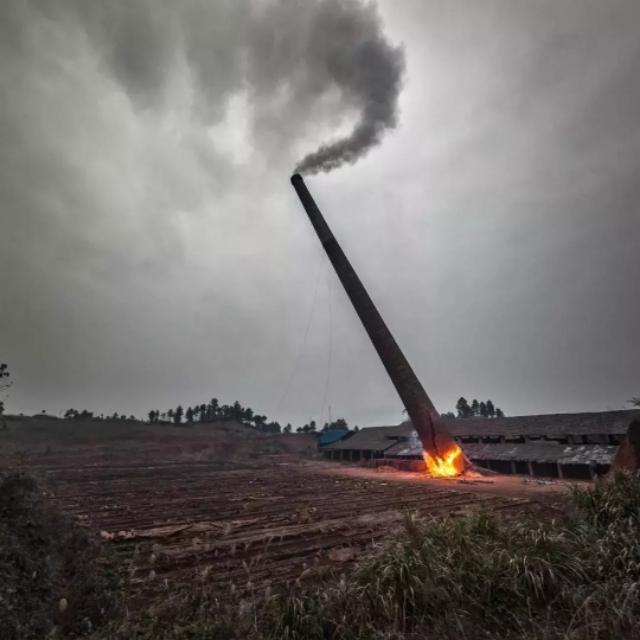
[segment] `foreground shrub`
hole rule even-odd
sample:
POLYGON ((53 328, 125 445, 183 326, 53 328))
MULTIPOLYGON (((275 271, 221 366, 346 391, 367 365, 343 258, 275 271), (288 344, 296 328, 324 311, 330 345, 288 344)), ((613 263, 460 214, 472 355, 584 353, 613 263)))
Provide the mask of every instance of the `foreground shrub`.
POLYGON ((577 510, 577 516, 589 525, 600 526, 606 526, 610 524, 619 524, 629 519, 637 523, 640 518, 640 473, 617 472, 612 478, 598 482, 594 487, 585 490, 576 488, 572 492, 572 501, 577 510))
POLYGON ((20 474, 0 475, 0 639, 5 640, 26 640, 50 637, 74 637, 86 634, 100 625, 115 612, 116 578, 108 572, 98 546, 91 541, 80 528, 50 507, 32 478, 20 474))

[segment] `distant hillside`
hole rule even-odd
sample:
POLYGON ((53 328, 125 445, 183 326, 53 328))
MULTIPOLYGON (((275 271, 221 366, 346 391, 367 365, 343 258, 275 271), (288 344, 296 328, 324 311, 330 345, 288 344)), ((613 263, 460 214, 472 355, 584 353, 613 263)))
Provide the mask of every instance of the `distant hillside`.
POLYGON ((228 420, 194 425, 152 424, 129 421, 62 419, 45 416, 28 417, 6 416, 7 430, 0 430, 0 467, 13 467, 27 464, 46 467, 51 464, 85 465, 180 462, 185 461, 231 461, 256 460, 263 456, 283 454, 308 455, 316 450, 316 436, 309 434, 264 434, 238 422, 228 420))

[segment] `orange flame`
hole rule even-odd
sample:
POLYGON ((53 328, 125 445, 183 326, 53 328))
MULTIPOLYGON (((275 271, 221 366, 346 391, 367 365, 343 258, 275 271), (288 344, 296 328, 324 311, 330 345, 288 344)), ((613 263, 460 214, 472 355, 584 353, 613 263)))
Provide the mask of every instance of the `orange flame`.
POLYGON ((428 474, 432 477, 453 477, 461 474, 464 467, 464 459, 462 449, 455 444, 441 456, 434 456, 423 451, 423 456, 426 466, 428 474))

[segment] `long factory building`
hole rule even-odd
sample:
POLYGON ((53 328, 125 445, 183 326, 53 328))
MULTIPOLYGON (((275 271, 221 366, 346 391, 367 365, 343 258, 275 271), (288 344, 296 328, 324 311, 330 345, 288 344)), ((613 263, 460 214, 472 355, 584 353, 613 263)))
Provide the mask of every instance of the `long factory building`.
MULTIPOLYGON (((640 410, 619 410, 606 412, 558 414, 493 418, 444 419, 449 431, 463 448, 467 456, 477 465, 500 473, 578 479, 590 479, 607 472, 619 445, 624 438, 631 421, 640 420, 640 410)), ((329 460, 381 464, 387 461, 397 467, 411 469, 419 467, 422 456, 422 450, 411 423, 406 422, 399 425, 364 428, 356 432, 344 432, 341 438, 334 437, 332 442, 320 446, 323 457, 329 460)))

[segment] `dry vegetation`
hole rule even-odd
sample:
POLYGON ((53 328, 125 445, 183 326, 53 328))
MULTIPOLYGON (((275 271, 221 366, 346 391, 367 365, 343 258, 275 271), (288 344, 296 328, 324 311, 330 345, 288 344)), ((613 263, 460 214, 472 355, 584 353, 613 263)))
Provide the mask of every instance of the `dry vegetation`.
POLYGON ((108 561, 104 550, 95 539, 50 505, 32 477, 21 474, 0 475, 0 637, 4 640, 25 640, 46 638, 55 627, 58 637, 84 637, 94 629, 117 615, 117 606, 120 583, 116 573, 116 565, 108 561))
POLYGON ((485 513, 460 519, 424 520, 407 517, 404 531, 371 557, 364 559, 348 579, 277 599, 265 606, 264 637, 300 639, 341 638, 345 639, 386 638, 538 638, 577 638, 592 639, 637 638, 640 612, 640 477, 620 474, 611 483, 602 483, 594 489, 574 490, 569 513, 558 520, 537 522, 527 519, 507 521, 485 513))
POLYGON ((490 486, 452 485, 448 488, 414 481, 393 481, 392 474, 344 475, 315 463, 303 462, 279 440, 236 441, 240 432, 208 432, 208 454, 194 459, 192 449, 206 445, 207 435, 176 428, 178 434, 143 431, 126 439, 107 434, 75 438, 61 425, 63 436, 53 439, 24 431, 18 444, 21 464, 39 477, 39 486, 25 475, 5 474, 0 489, 0 637, 11 640, 50 637, 130 640, 247 638, 256 640, 466 638, 578 639, 633 638, 640 620, 640 478, 623 475, 610 482, 540 503, 534 495, 497 495, 490 486), (234 455, 212 454, 215 445, 235 446, 234 455), (550 508, 560 500, 565 500, 563 509, 550 508))

